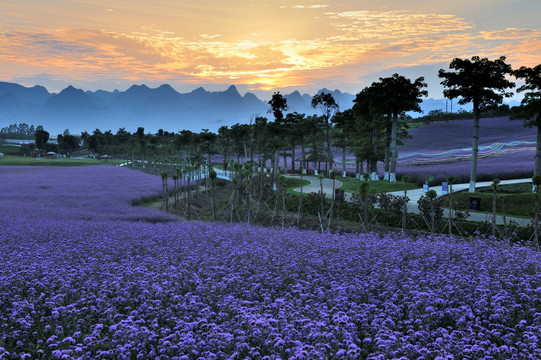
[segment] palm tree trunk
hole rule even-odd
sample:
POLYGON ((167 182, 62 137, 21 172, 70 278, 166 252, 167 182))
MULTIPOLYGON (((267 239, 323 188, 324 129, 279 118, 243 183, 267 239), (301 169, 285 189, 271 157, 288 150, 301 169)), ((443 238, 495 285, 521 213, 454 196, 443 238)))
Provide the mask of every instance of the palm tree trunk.
POLYGON ((478 104, 474 101, 473 108, 473 123, 474 127, 473 132, 472 153, 471 170, 470 179, 469 192, 471 193, 475 192, 476 179, 477 173, 478 152, 479 140, 479 125, 480 121, 479 120, 480 114, 478 104))

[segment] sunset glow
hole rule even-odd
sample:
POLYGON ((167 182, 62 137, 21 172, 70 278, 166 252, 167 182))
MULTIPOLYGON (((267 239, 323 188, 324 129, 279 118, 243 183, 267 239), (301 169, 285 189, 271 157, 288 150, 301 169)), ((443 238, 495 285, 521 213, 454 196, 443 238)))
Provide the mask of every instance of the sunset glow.
POLYGON ((502 1, 457 2, 445 7, 425 1, 320 1, 291 3, 287 1, 232 1, 225 3, 215 0, 199 2, 164 0, 158 4, 140 0, 92 1, 83 0, 23 1, 2 1, 0 40, 0 56, 1 80, 31 85, 41 84, 56 92, 69 84, 86 89, 123 89, 133 83, 169 83, 181 90, 192 89, 199 85, 247 85, 246 90, 300 89, 311 92, 324 87, 356 92, 373 79, 396 72, 409 76, 425 76, 429 82, 437 83, 437 69, 444 67, 455 57, 469 57, 475 55, 491 57, 505 56, 514 67, 538 65, 541 58, 541 29, 535 16, 541 12, 541 2, 517 1, 509 5, 502 1))

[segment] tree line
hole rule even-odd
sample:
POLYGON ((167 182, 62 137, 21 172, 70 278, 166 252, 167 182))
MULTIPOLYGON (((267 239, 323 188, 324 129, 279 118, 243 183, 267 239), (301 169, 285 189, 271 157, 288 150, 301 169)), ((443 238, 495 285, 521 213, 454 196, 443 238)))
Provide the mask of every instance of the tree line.
MULTIPOLYGON (((97 129, 91 134, 84 132, 80 138, 92 154, 107 154, 129 158, 181 156, 196 161, 210 161, 213 154, 221 153, 225 169, 233 158, 253 161, 262 167, 270 160, 275 185, 277 180, 279 156, 284 156, 283 163, 292 172, 296 172, 295 159, 305 167, 317 171, 330 170, 332 162, 338 165, 342 162, 342 171, 345 172, 345 156, 347 149, 355 155, 357 178, 367 171, 372 179, 377 179, 377 162, 384 162, 384 180, 395 182, 398 153, 398 145, 408 136, 407 111, 421 112, 420 105, 423 97, 428 95, 423 77, 412 80, 398 74, 382 78, 363 89, 357 94, 352 108, 341 111, 330 93, 316 94, 312 100, 312 106, 320 111, 318 116, 287 112, 287 101, 279 92, 275 92, 269 102, 271 119, 259 114, 251 117, 249 124, 236 124, 232 126, 221 126, 216 134, 205 129, 199 133, 183 130, 177 133, 160 130, 154 135, 146 134, 141 126, 133 135, 121 127, 114 135, 111 131, 102 132, 97 129), (341 160, 334 157, 332 148, 341 149, 341 160), (296 150, 300 147, 301 154, 297 160, 296 150)), ((517 92, 526 92, 521 105, 512 109, 511 119, 524 119, 524 125, 538 128, 534 175, 541 175, 541 65, 531 68, 524 66, 514 71, 503 56, 493 60, 475 56, 470 59, 455 58, 449 65, 449 70, 440 69, 438 75, 444 88, 444 96, 449 99, 457 99, 459 104, 473 103, 472 164, 470 178, 470 192, 475 188, 479 141, 479 120, 482 112, 491 110, 508 111, 502 104, 503 98, 513 95, 511 91, 515 84, 508 79, 509 74, 524 82, 517 92)))

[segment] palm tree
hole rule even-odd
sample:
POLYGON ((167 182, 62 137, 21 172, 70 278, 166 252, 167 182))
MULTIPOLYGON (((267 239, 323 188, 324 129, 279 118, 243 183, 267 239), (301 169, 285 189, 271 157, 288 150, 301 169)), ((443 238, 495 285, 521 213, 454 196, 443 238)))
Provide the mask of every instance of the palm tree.
POLYGON ((444 96, 450 99, 460 98, 458 103, 464 105, 469 103, 473 103, 473 119, 474 127, 473 131, 472 158, 469 192, 474 192, 476 183, 479 139, 479 126, 480 112, 484 109, 501 104, 504 96, 510 96, 513 94, 505 90, 514 87, 514 83, 507 80, 505 76, 511 73, 511 66, 505 63, 505 57, 503 56, 498 59, 492 60, 475 56, 470 59, 472 60, 456 58, 450 63, 449 68, 456 71, 447 72, 442 69, 439 70, 438 76, 443 79, 440 83, 445 87, 444 96))

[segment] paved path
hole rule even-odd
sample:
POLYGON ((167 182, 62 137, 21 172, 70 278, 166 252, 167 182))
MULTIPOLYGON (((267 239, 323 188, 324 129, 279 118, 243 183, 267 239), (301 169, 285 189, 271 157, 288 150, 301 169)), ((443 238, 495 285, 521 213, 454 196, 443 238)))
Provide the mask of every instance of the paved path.
MULTIPOLYGON (((308 194, 306 193, 316 192, 316 193, 321 191, 321 186, 320 181, 317 176, 303 175, 301 179, 310 181, 310 184, 303 186, 303 193, 308 194)), ((333 180, 328 178, 322 179, 323 187, 323 192, 325 193, 327 198, 332 198, 333 180)), ((341 181, 335 180, 335 189, 340 188, 343 184, 341 181)), ((300 175, 286 175, 286 177, 291 178, 300 179, 300 175)), ((298 192, 302 191, 300 187, 293 190, 298 192)))
MULTIPOLYGON (((408 190, 407 195, 409 199, 408 206, 408 212, 419 213, 417 202, 424 193, 423 189, 421 187, 420 189, 408 190)), ((481 222, 486 221, 492 221, 492 214, 489 213, 471 211, 468 220, 481 222)), ((520 226, 525 226, 531 223, 531 220, 522 218, 506 216, 506 220, 508 224, 510 220, 516 221, 520 226)), ((531 178, 524 179, 502 180, 499 185, 519 183, 532 182, 531 178)), ((469 183, 465 184, 453 184, 453 193, 460 191, 469 190, 469 183)), ((430 190, 436 191, 438 197, 443 196, 441 185, 430 187, 430 190)), ((476 182, 476 188, 488 187, 492 185, 492 181, 485 182, 476 182)), ((496 224, 504 224, 503 216, 496 216, 496 224)), ((401 196, 405 193, 402 190, 397 192, 391 192, 390 194, 401 196)), ((448 211, 444 211, 444 217, 448 217, 448 211)))
MULTIPOLYGON (((423 188, 407 190, 407 195, 409 199, 408 206, 408 212, 415 213, 419 213, 417 202, 424 193, 423 188)), ((319 179, 314 176, 309 176, 303 175, 303 179, 310 181, 312 183, 303 187, 303 193, 317 192, 321 191, 319 179)), ((471 211, 468 220, 482 222, 492 220, 492 214, 488 213, 476 212, 471 211)), ((327 198, 332 198, 332 180, 327 178, 323 180, 323 190, 327 198)), ((508 224, 510 220, 517 222, 519 225, 524 226, 531 224, 531 220, 522 218, 506 216, 506 220, 508 224)), ((531 177, 525 179, 501 180, 500 185, 519 183, 532 182, 531 177)), ((464 184, 453 184, 453 193, 469 189, 469 183, 464 184)), ((435 190, 438 196, 443 196, 441 185, 430 187, 430 190, 435 190)), ((476 182, 476 188, 486 187, 491 185, 492 181, 487 182, 476 182)), ((404 196, 404 191, 399 191, 395 192, 390 192, 389 194, 400 196, 404 196)), ((497 224, 503 224, 503 216, 497 216, 496 219, 497 224)), ((348 202, 351 197, 352 193, 346 193, 345 198, 348 202)), ((287 175, 287 177, 300 179, 300 175, 287 175)), ((339 181, 335 181, 337 190, 343 184, 339 181)), ((444 217, 448 217, 448 210, 444 210, 444 217)), ((300 192, 300 188, 295 188, 294 191, 300 192)))

